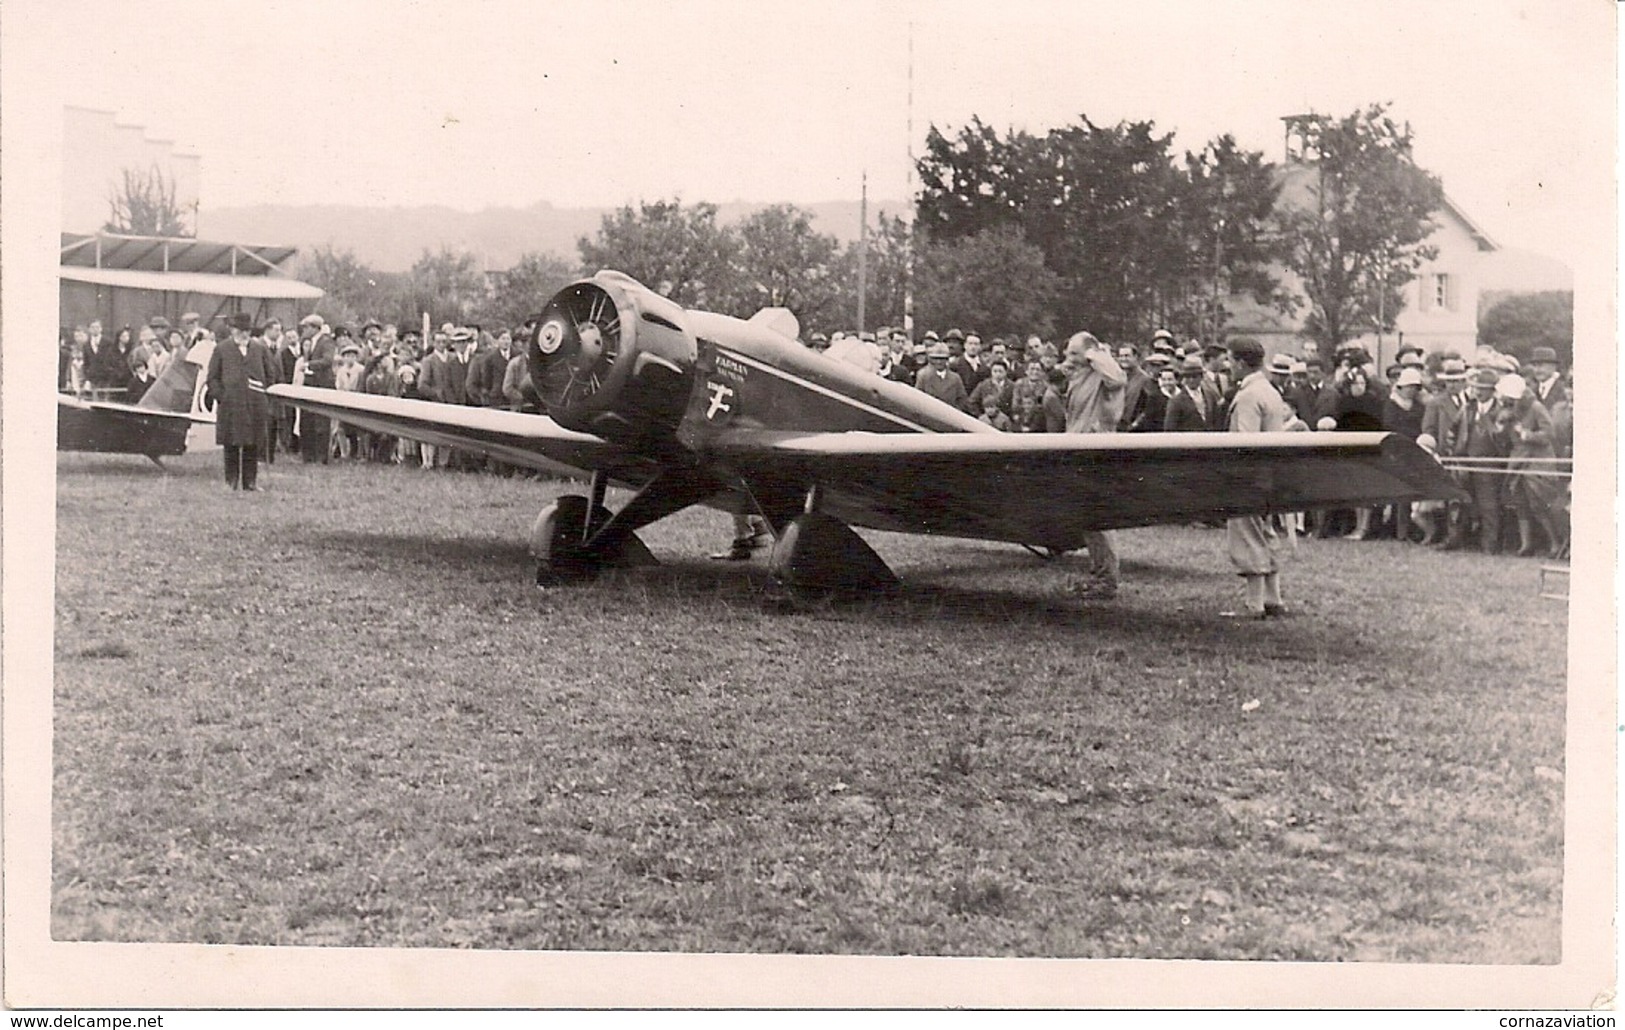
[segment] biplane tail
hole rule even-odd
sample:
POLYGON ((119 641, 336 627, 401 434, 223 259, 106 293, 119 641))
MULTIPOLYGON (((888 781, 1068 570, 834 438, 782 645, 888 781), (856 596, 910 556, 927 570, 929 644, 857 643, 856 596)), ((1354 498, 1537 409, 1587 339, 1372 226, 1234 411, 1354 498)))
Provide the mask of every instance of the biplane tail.
POLYGON ((207 364, 212 354, 214 343, 205 339, 194 343, 181 360, 171 361, 159 377, 140 398, 135 407, 147 410, 183 414, 193 411, 200 372, 207 364))

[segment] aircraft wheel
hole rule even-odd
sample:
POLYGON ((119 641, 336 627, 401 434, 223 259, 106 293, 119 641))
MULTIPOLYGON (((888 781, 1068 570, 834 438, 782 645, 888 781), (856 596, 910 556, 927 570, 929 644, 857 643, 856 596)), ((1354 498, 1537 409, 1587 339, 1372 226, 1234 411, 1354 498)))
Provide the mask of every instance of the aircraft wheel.
MULTIPOLYGON (((532 530, 530 549, 537 562, 536 576, 538 585, 545 586, 592 579, 604 568, 635 568, 656 565, 657 561, 635 534, 622 532, 606 543, 601 536, 592 548, 586 546, 584 528, 589 499, 580 495, 562 495, 539 514, 532 530)), ((594 510, 592 521, 594 531, 610 522, 613 514, 600 504, 594 510)))
MULTIPOLYGON (((531 555, 537 559, 536 579, 539 586, 593 579, 597 575, 601 564, 598 557, 583 546, 585 519, 589 504, 588 498, 580 495, 562 495, 540 512, 533 526, 530 543, 531 555)), ((608 510, 599 505, 594 514, 594 525, 606 524, 612 515, 608 510)))

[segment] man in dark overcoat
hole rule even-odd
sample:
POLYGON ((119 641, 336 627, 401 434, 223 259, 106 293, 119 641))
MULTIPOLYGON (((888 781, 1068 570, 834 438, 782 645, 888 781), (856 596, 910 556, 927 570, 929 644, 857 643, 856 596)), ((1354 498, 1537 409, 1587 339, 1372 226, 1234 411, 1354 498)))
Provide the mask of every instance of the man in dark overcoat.
POLYGON ((224 467, 226 482, 231 489, 257 490, 257 464, 260 449, 267 437, 269 422, 269 401, 263 390, 277 381, 277 373, 269 352, 260 340, 250 338, 251 317, 243 312, 229 317, 230 339, 217 345, 211 355, 207 371, 205 405, 216 413, 216 440, 224 449, 224 467))
POLYGON ((1199 356, 1188 355, 1176 372, 1180 388, 1168 401, 1164 417, 1163 432, 1221 431, 1224 427, 1222 406, 1217 391, 1205 381, 1207 370, 1199 356))
POLYGON ((1503 477, 1496 469, 1506 467, 1490 459, 1505 458, 1510 452, 1510 443, 1499 430, 1496 418, 1497 406, 1495 390, 1502 374, 1492 368, 1480 367, 1473 372, 1470 381, 1472 393, 1459 415, 1454 435, 1453 455, 1482 459, 1466 474, 1466 488, 1472 496, 1472 509, 1479 525, 1479 547, 1484 554, 1499 554, 1501 549, 1501 507, 1506 494, 1503 477))

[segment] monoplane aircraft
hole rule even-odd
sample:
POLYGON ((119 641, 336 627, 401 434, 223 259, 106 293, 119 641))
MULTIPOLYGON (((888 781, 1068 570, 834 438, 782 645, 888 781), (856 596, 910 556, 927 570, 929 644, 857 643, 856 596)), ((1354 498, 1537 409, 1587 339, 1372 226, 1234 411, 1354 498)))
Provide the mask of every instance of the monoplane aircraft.
POLYGON ((279 399, 358 427, 482 453, 512 464, 551 470, 561 464, 590 474, 589 494, 561 496, 538 516, 532 540, 539 582, 589 576, 600 568, 653 562, 635 530, 700 502, 761 514, 775 533, 770 567, 789 587, 859 591, 896 582, 892 572, 850 527, 1004 541, 1052 552, 1079 549, 1088 531, 1460 495, 1449 476, 1428 454, 1401 436, 1383 433, 1002 434, 950 405, 802 346, 795 317, 783 309, 767 308, 746 320, 684 308, 619 272, 603 271, 563 289, 549 301, 526 345, 532 381, 549 414, 543 415, 283 385, 268 390, 279 399), (636 490, 614 513, 603 505, 611 481, 636 490))
POLYGON ((58 450, 144 455, 162 467, 162 457, 184 454, 189 430, 195 422, 214 422, 213 416, 195 412, 193 403, 200 369, 207 364, 214 345, 205 339, 193 345, 183 358, 172 361, 135 404, 81 398, 72 394, 57 393, 58 450))

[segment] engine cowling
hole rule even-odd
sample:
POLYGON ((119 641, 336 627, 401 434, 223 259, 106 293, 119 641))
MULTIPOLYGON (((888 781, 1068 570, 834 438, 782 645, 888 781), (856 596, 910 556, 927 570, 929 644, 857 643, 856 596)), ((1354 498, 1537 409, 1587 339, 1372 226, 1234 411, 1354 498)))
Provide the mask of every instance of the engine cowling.
POLYGON ((685 310, 622 273, 606 270, 559 290, 539 316, 526 350, 532 382, 552 418, 562 426, 633 446, 645 446, 674 436, 688 402, 697 354, 696 340, 687 327, 685 310))

